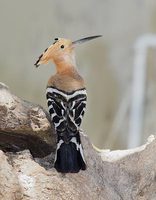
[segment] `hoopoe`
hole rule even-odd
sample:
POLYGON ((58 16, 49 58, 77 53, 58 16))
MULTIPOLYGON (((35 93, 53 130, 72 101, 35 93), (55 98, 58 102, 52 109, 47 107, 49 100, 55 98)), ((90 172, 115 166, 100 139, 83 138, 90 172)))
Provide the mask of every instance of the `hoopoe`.
POLYGON ((46 92, 47 101, 48 107, 52 122, 54 126, 57 137, 57 145, 54 164, 55 169, 59 172, 64 173, 76 173, 80 171, 86 169, 86 164, 83 152, 83 148, 81 144, 80 133, 80 126, 85 112, 87 96, 86 91, 85 84, 83 79, 78 72, 76 66, 74 49, 76 45, 102 36, 98 35, 84 38, 73 42, 71 40, 60 38, 56 38, 53 44, 48 48, 44 52, 39 58, 35 64, 36 68, 37 67, 42 64, 46 64, 50 61, 54 62, 56 66, 56 74, 51 77, 48 82, 46 92))

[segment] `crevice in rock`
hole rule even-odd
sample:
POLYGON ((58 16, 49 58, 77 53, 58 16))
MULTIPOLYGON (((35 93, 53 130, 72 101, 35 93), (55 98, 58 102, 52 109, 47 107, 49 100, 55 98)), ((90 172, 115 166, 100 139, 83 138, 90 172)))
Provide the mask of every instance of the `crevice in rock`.
POLYGON ((13 152, 13 153, 25 150, 25 149, 29 149, 31 153, 34 158, 42 158, 46 156, 55 151, 55 147, 49 144, 48 144, 42 140, 35 136, 31 135, 18 134, 14 133, 6 132, 0 132, 0 149, 5 152, 13 152))

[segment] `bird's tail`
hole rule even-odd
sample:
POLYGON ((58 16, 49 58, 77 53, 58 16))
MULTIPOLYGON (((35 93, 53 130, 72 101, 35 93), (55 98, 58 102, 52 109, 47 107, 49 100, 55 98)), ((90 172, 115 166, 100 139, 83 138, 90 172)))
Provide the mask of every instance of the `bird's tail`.
POLYGON ((65 173, 78 173, 80 169, 81 170, 85 170, 86 169, 86 165, 83 153, 83 150, 80 139, 80 135, 78 132, 76 135, 71 137, 71 139, 67 142, 65 142, 61 136, 58 136, 58 140, 56 152, 55 161, 54 166, 58 172, 65 173))

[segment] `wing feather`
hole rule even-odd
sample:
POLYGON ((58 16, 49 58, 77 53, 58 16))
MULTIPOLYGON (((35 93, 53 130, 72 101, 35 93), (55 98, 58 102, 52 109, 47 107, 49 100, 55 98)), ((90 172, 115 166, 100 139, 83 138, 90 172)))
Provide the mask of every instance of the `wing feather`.
POLYGON ((64 92, 64 94, 61 90, 61 92, 55 88, 54 93, 52 89, 49 93, 50 89, 47 90, 47 98, 49 110, 52 120, 53 123, 57 132, 59 132, 67 130, 68 133, 74 135, 72 134, 76 134, 81 124, 83 116, 85 112, 87 96, 83 89, 81 94, 81 90, 77 90, 71 94, 64 92), (71 95, 71 99, 70 97, 71 95))

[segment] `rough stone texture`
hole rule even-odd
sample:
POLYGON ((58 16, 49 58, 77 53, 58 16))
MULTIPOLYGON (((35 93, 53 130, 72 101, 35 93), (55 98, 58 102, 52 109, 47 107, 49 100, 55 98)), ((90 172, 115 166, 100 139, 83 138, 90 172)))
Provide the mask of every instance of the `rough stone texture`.
POLYGON ((13 168, 8 162, 7 158, 1 150, 0 153, 0 199, 3 200, 16 200, 21 199, 22 195, 21 187, 15 171, 14 172, 13 168))
MULTIPOLYGON (((155 154, 156 148, 156 139, 152 135, 146 144, 137 148, 129 150, 117 151, 101 150, 98 152, 94 149, 86 136, 82 134, 82 141, 84 148, 84 152, 88 167, 86 171, 82 171, 77 174, 63 174, 57 173, 55 169, 52 166, 54 155, 54 150, 44 158, 33 158, 29 150, 20 151, 15 153, 13 147, 18 145, 15 140, 12 148, 9 148, 14 152, 7 152, 7 148, 3 148, 4 152, 0 150, 0 199, 3 200, 46 200, 82 200, 86 199, 93 200, 156 200, 156 158, 155 154)), ((2 117, 5 113, 6 118, 8 113, 12 112, 7 107, 3 105, 0 114, 2 117)), ((25 134, 25 138, 32 134, 30 126, 27 123, 25 118, 25 123, 29 130, 30 131, 26 131, 26 127, 22 124, 24 129, 25 134)), ((19 133, 17 127, 13 129, 14 135, 24 134, 21 127, 19 133)), ((6 124, 8 137, 7 139, 12 136, 11 127, 6 124), (9 132, 8 127, 10 127, 9 132)), ((6 131, 4 125, 5 121, 0 121, 1 127, 4 127, 0 134, 2 135, 6 131)), ((33 115, 34 119, 37 114, 37 123, 40 122, 40 117, 37 113, 33 115)), ((10 118, 10 123, 14 128, 13 123, 17 121, 14 117, 12 122, 10 118)), ((43 120, 45 123, 49 123, 44 114, 43 120)), ((25 107, 31 107, 31 103, 26 102, 25 107)), ((40 139, 45 141, 44 137, 39 134, 40 139)), ((0 147, 5 147, 5 138, 3 138, 3 146, 0 147)), ((4 85, 2 90, 8 91, 4 85)), ((27 115, 27 119, 31 118, 31 115, 27 115)), ((0 96, 1 101, 2 103, 2 92, 0 96)), ((11 100, 8 104, 10 109, 11 100)), ((31 147, 36 143, 31 143, 31 147)), ((46 113, 43 109, 41 112, 46 113)), ((0 145, 1 143, 1 137, 0 135, 0 145)), ((52 132, 50 128, 49 132, 52 132)))
POLYGON ((85 199, 94 200, 137 200, 156 200, 156 159, 155 155, 156 147, 156 140, 149 142, 144 146, 137 149, 131 150, 130 155, 122 151, 122 158, 118 157, 117 152, 112 152, 112 154, 116 154, 115 161, 110 157, 111 161, 105 161, 105 156, 108 160, 108 152, 102 152, 103 162, 101 157, 92 147, 87 138, 88 137, 83 136, 83 142, 85 149, 85 153, 88 166, 88 169, 77 174, 60 174, 56 172, 54 168, 49 169, 47 170, 38 163, 34 161, 28 150, 23 151, 16 154, 6 153, 0 152, 0 193, 0 199, 5 199, 10 200, 14 199, 31 200, 64 200, 68 199, 73 200, 81 200, 85 199))
POLYGON ((0 145, 1 149, 9 151, 9 150, 13 151, 17 151, 29 148, 34 155, 37 156, 42 157, 54 150, 55 139, 47 112, 40 106, 26 101, 21 99, 14 95, 10 92, 7 86, 0 82, 0 145))
POLYGON ((0 131, 6 131, 11 132, 20 133, 28 135, 34 135, 51 144, 52 142, 52 136, 53 135, 49 134, 51 127, 49 120, 48 121, 48 116, 45 110, 40 106, 26 101, 21 99, 10 93, 10 92, 7 86, 2 83, 0 83, 0 114, 1 118, 0 123, 0 131))

